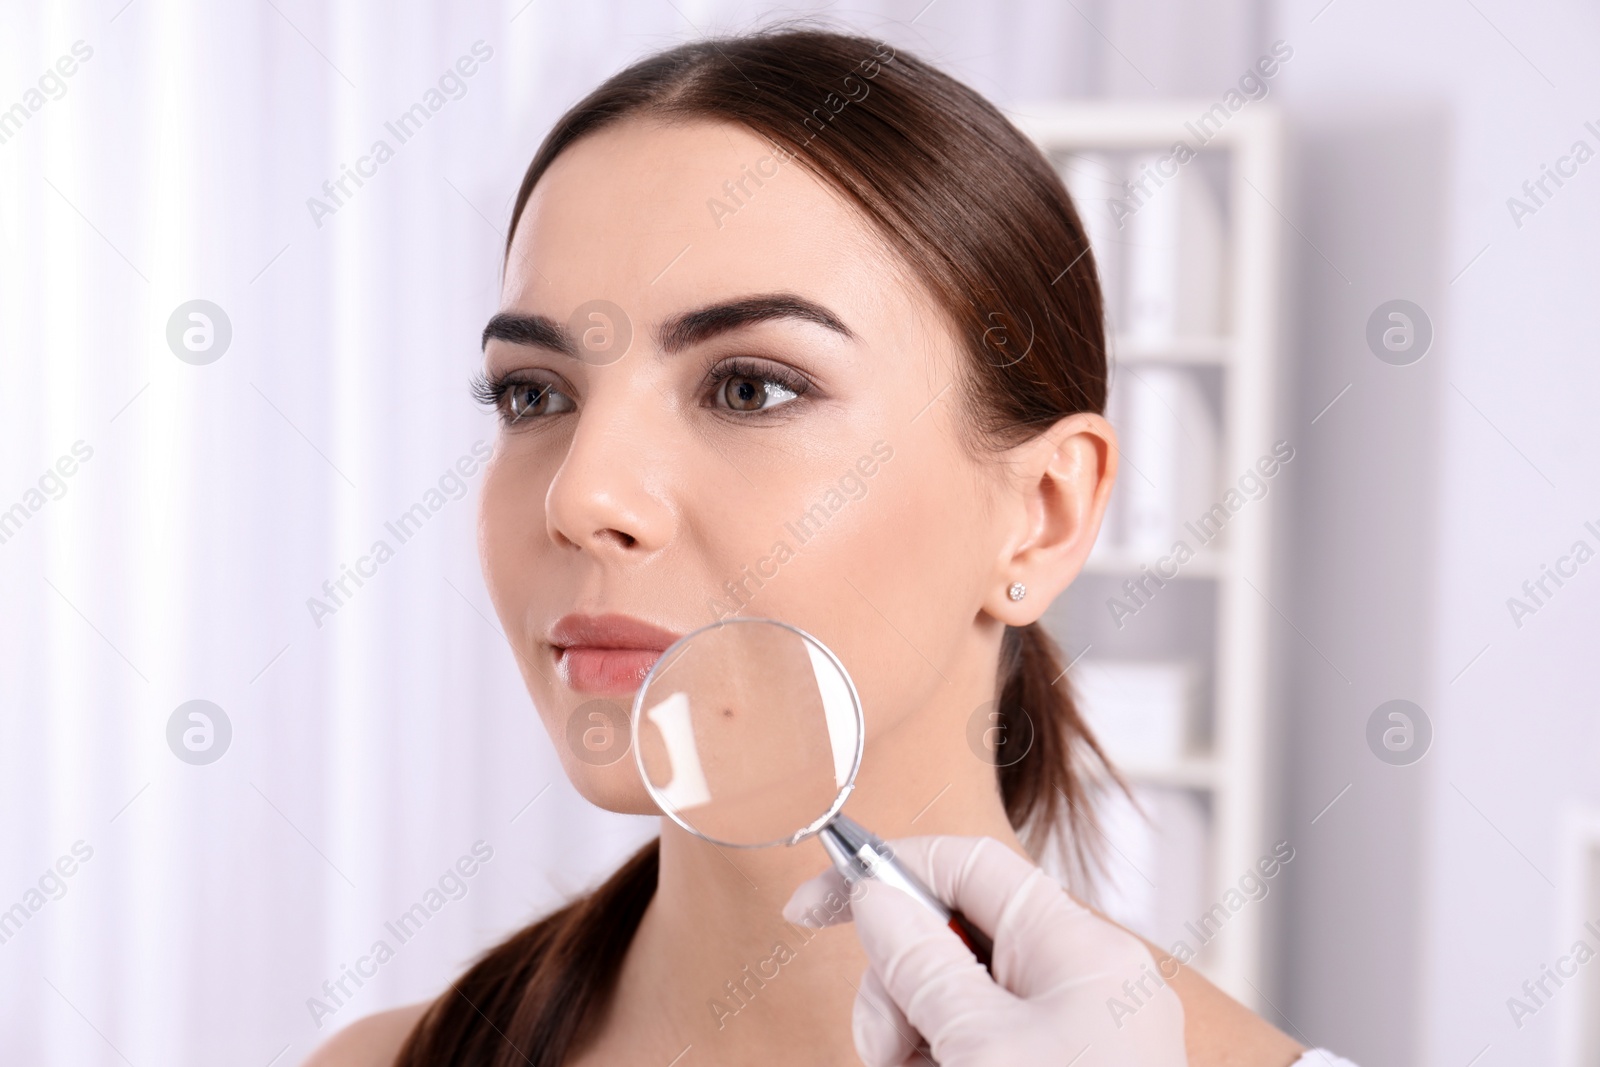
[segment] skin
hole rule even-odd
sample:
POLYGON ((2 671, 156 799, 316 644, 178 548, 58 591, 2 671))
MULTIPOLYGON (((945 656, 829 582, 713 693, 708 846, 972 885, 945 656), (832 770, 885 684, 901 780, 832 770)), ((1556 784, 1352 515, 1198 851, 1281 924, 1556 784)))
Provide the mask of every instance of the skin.
MULTIPOLYGON (((602 767, 579 760, 566 741, 568 720, 591 695, 566 688, 544 635, 567 612, 622 612, 682 633, 717 617, 709 598, 771 551, 793 522, 882 441, 894 451, 816 536, 766 580, 742 613, 778 617, 818 635, 850 669, 867 713, 866 753, 849 813, 884 837, 934 833, 991 836, 1026 856, 1005 816, 992 767, 967 748, 967 722, 992 698, 1003 626, 1033 623, 1078 574, 1097 534, 1117 468, 1114 432, 1098 414, 1071 415, 1034 440, 1000 454, 974 446, 957 376, 966 358, 944 318, 881 236, 830 188, 790 162, 718 225, 706 203, 771 149, 742 126, 631 120, 573 144, 543 177, 521 219, 506 267, 501 310, 565 322, 577 306, 600 297, 624 308, 634 335, 626 355, 604 364, 497 339, 486 344, 486 375, 514 374, 552 386, 568 398, 502 429, 480 496, 480 550, 488 586, 531 695, 577 789, 609 811, 654 812, 630 758, 602 767), (771 293, 795 294, 830 311, 850 335, 790 317, 752 324, 669 353, 659 341, 671 317, 723 301, 771 293), (706 376, 731 357, 811 383, 792 400, 768 383, 764 411, 738 411, 706 376), (1021 603, 1005 595, 1014 580, 1029 589, 1021 603)), ((848 924, 800 936, 779 915, 795 886, 828 865, 818 843, 729 854, 662 820, 660 885, 623 963, 613 1010, 574 1063, 667 1062, 740 1063, 855 1063, 850 1010, 866 957, 848 924), (744 967, 769 957, 777 938, 798 949, 743 1010, 719 1023, 707 1006, 744 967)), ((1183 1002, 1191 1064, 1285 1066, 1303 1049, 1186 968, 1171 983, 1183 1002)), ((311 1064, 390 1064, 420 1005, 363 1019, 330 1041, 311 1064)))

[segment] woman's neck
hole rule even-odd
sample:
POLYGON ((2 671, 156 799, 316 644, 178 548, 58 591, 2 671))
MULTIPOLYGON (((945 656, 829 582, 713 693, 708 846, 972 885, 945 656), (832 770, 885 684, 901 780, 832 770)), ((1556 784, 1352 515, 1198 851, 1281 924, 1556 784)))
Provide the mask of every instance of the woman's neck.
MULTIPOLYGON (((658 888, 632 941, 597 1041, 576 1062, 671 1062, 692 1045, 694 1063, 853 1063, 850 1011, 867 960, 848 924, 816 931, 787 924, 780 912, 797 885, 827 868, 829 860, 815 837, 796 846, 743 850, 715 847, 662 818, 658 888)), ((1005 815, 992 766, 966 748, 964 730, 918 716, 872 742, 846 813, 886 839, 931 833, 992 836, 1023 852, 1005 815), (933 750, 936 737, 955 741, 943 751, 933 750)))

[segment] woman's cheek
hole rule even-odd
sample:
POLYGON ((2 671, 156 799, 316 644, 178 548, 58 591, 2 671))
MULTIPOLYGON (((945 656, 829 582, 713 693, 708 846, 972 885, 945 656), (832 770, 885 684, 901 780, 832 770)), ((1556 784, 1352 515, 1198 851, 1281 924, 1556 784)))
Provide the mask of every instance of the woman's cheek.
MULTIPOLYGON (((965 609, 984 563, 982 551, 970 543, 976 503, 954 483, 960 472, 953 457, 937 470, 915 471, 910 462, 897 470, 891 462, 873 482, 869 493, 858 505, 862 528, 852 532, 837 564, 851 582, 840 591, 840 601, 860 606, 853 621, 859 632, 857 683, 866 711, 868 740, 892 729, 907 717, 929 706, 951 681, 947 678, 968 636, 977 608, 965 609)), ((916 458, 897 452, 895 463, 916 458)))
POLYGON ((520 632, 525 628, 542 554, 549 548, 544 506, 548 481, 539 466, 517 452, 503 437, 486 469, 479 502, 478 535, 480 560, 485 581, 508 639, 515 634, 525 641, 529 635, 520 632))
POLYGON ((818 480, 802 500, 790 500, 783 519, 764 526, 761 539, 750 542, 743 586, 755 591, 738 613, 771 617, 802 627, 831 648, 844 663, 868 707, 869 717, 894 713, 885 698, 907 678, 908 666, 900 661, 909 651, 894 629, 905 625, 901 615, 907 604, 886 599, 880 588, 884 568, 898 566, 894 542, 916 534, 886 524, 872 490, 852 498, 841 495, 837 509, 806 507, 825 498, 827 490, 837 486, 837 480, 818 480))
POLYGON ((510 514, 503 483, 491 478, 485 481, 480 500, 477 535, 481 571, 493 606, 508 640, 515 641, 518 627, 519 605, 519 572, 523 566, 516 551, 515 518, 510 514))

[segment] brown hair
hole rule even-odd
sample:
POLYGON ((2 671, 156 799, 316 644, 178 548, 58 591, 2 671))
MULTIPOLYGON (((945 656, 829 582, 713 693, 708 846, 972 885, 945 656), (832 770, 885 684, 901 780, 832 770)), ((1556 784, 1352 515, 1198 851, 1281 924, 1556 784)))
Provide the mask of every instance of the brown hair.
MULTIPOLYGON (((896 248, 945 313, 968 351, 962 394, 978 442, 1001 448, 1030 438, 1071 413, 1103 411, 1107 381, 1101 291, 1083 227, 1059 177, 1039 150, 979 94, 931 66, 873 39, 789 26, 742 36, 684 44, 638 62, 609 79, 566 113, 549 133, 527 169, 512 216, 511 236, 537 182, 560 153, 581 137, 632 117, 738 123, 772 143, 780 160, 796 160, 854 204, 896 248)), ((541 919, 483 955, 422 1017, 396 1062, 403 1066, 559 1064, 585 1044, 608 1003, 623 957, 656 885, 659 842, 651 841, 594 891, 541 919)), ((1080 872, 1096 852, 1080 832, 1092 824, 1089 771, 1111 769, 1073 706, 1056 646, 1038 624, 1005 630, 997 677, 999 724, 1007 736, 1032 737, 1023 758, 996 767, 1006 816, 1036 851, 1064 823, 1080 872)))

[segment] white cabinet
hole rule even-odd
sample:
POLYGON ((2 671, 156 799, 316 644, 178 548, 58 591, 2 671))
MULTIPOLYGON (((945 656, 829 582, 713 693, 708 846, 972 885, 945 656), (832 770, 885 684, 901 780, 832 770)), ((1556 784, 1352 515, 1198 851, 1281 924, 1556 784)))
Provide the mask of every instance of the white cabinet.
POLYGON ((1248 102, 1201 142, 1190 120, 1210 105, 1040 105, 1010 115, 1056 164, 1079 204, 1107 293, 1111 393, 1108 414, 1121 439, 1120 472, 1108 524, 1084 572, 1044 619, 1063 648, 1075 689, 1141 800, 1148 821, 1120 802, 1105 807, 1107 876, 1098 899, 1105 910, 1171 951, 1180 940, 1195 952, 1194 964, 1239 1000, 1261 1009, 1265 897, 1277 890, 1283 867, 1268 820, 1269 622, 1275 614, 1270 549, 1271 518, 1295 449, 1273 433, 1278 358, 1280 127, 1269 105, 1248 102))

